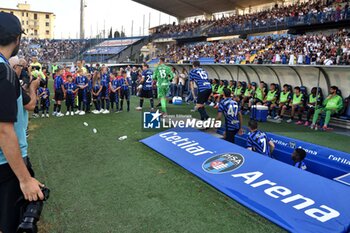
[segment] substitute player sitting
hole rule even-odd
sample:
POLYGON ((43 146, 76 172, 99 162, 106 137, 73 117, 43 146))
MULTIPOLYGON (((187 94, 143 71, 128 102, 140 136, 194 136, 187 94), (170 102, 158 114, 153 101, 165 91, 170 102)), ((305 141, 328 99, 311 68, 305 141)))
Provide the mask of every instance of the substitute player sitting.
MULTIPOLYGON (((285 111, 290 108, 289 104, 291 100, 292 96, 291 92, 289 91, 289 87, 286 83, 283 87, 283 91, 280 94, 280 95, 278 103, 279 112, 277 116, 273 118, 276 120, 282 120, 282 119, 284 112, 285 111)), ((275 104, 272 104, 271 107, 273 111, 275 110, 276 106, 275 104)))
POLYGON ((300 87, 295 87, 294 90, 294 92, 291 103, 288 105, 290 105, 292 109, 291 111, 291 115, 290 119, 287 120, 287 123, 291 123, 294 119, 295 114, 299 115, 298 116, 298 121, 296 124, 300 125, 303 123, 302 120, 302 114, 304 110, 305 98, 303 94, 304 93, 301 93, 300 87))
POLYGON ((330 122, 331 115, 338 113, 343 107, 343 102, 342 97, 337 94, 338 88, 339 87, 333 86, 330 89, 330 94, 323 102, 323 107, 316 110, 315 111, 312 122, 311 129, 317 129, 316 123, 320 114, 325 113, 326 114, 325 121, 323 126, 323 130, 329 130, 332 128, 328 128, 329 120, 330 122))
POLYGON ((231 98, 231 93, 230 89, 226 88, 224 89, 223 90, 224 94, 224 98, 225 99, 220 102, 218 111, 217 120, 221 120, 223 114, 225 118, 225 131, 224 136, 225 140, 234 143, 235 136, 238 132, 242 136, 243 132, 242 128, 243 120, 240 108, 238 103, 231 98))
POLYGON ((267 94, 264 101, 263 100, 264 105, 268 107, 269 109, 269 113, 267 118, 269 119, 275 116, 272 115, 271 107, 272 105, 277 106, 275 105, 278 97, 278 93, 276 89, 276 84, 272 83, 270 85, 270 89, 267 94))
POLYGON ((250 131, 250 133, 247 139, 247 149, 248 149, 261 154, 272 158, 272 153, 275 147, 275 145, 272 140, 269 139, 265 133, 259 130, 258 129, 258 125, 257 121, 251 119, 248 123, 248 127, 250 131))
POLYGON ((190 71, 189 78, 192 92, 194 92, 194 83, 197 85, 198 93, 196 108, 200 114, 201 120, 207 120, 209 117, 205 109, 205 104, 210 96, 212 92, 212 87, 208 79, 208 73, 200 67, 200 62, 198 61, 194 61, 192 65, 193 69, 190 71))

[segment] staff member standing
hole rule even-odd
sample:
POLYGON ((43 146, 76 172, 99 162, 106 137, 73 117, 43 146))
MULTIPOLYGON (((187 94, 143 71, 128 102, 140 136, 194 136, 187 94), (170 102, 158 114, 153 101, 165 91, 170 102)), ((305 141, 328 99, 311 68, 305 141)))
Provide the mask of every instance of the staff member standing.
POLYGON ((43 194, 39 188, 44 185, 32 177, 29 171, 29 163, 27 155, 27 144, 26 137, 27 115, 24 108, 21 89, 18 78, 9 65, 8 59, 18 53, 22 31, 20 22, 14 15, 1 12, 0 15, 0 232, 7 233, 15 232, 19 224, 19 218, 22 206, 16 205, 18 200, 23 196, 26 200, 35 201, 39 199, 43 200, 43 194))

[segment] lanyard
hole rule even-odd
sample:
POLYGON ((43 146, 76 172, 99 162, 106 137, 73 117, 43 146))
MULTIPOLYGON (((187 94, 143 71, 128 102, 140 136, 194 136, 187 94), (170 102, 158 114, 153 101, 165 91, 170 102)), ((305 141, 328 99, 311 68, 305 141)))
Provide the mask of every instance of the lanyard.
POLYGON ((9 66, 9 62, 7 58, 1 53, 0 54, 0 58, 2 58, 9 66))

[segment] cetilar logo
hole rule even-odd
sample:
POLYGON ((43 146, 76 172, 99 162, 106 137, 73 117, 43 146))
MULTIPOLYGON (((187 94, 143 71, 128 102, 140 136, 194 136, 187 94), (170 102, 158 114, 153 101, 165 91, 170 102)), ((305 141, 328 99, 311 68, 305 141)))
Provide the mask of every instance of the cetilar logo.
POLYGON ((160 115, 159 110, 158 110, 154 113, 148 112, 144 112, 143 125, 145 129, 159 129, 161 125, 161 121, 160 119, 161 113, 160 115))

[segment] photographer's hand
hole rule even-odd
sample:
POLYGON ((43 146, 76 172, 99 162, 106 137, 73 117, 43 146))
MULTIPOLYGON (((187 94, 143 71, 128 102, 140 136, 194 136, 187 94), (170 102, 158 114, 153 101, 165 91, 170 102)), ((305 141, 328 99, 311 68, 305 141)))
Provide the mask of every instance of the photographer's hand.
POLYGON ((28 179, 21 181, 20 182, 20 187, 23 193, 26 200, 31 201, 43 200, 44 198, 44 196, 40 188, 45 186, 42 184, 34 178, 33 177, 29 177, 28 179))

